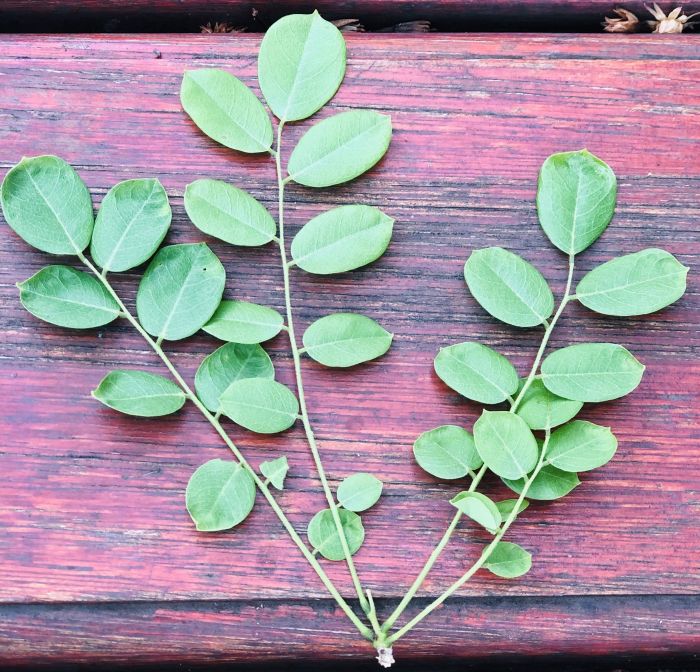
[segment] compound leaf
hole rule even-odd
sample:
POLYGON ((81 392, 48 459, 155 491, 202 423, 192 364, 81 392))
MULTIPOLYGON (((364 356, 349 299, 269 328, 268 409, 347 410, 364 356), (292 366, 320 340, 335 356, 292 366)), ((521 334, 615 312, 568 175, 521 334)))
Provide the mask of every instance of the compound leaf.
POLYGON ((383 487, 382 483, 379 479, 372 475, 367 473, 358 473, 345 478, 340 484, 337 491, 338 502, 347 510, 356 512, 360 512, 370 508, 377 502, 381 495, 383 487))
POLYGON ((264 477, 278 490, 283 490, 284 484, 284 480, 287 474, 289 466, 286 455, 273 460, 260 463, 260 470, 264 477))
POLYGON ((525 574, 530 570, 532 562, 532 555, 520 546, 514 543, 501 541, 496 544, 483 566, 498 577, 505 578, 516 578, 525 574))
MULTIPOLYGON (((316 514, 308 524, 307 533, 308 538, 314 550, 328 560, 337 561, 345 559, 344 553, 339 535, 330 509, 324 509, 316 514)), ((363 544, 365 534, 361 519, 356 513, 338 507, 337 511, 341 524, 351 555, 355 554, 363 544)))
POLYGON ((495 534, 501 523, 501 513, 498 507, 491 499, 480 493, 464 491, 454 497, 450 502, 462 513, 472 519, 491 533, 495 534))
POLYGON ((96 389, 92 391, 92 396, 105 405, 113 409, 129 415, 145 417, 154 417, 166 415, 173 413, 180 409, 185 403, 185 395, 181 388, 170 380, 161 376, 142 371, 130 370, 115 370, 107 374, 102 380, 96 389))
POLYGON ((271 339, 279 333, 283 326, 284 319, 278 311, 268 307, 243 301, 225 300, 220 303, 211 319, 202 327, 204 331, 221 340, 242 344, 256 344, 271 339))
POLYGON ((561 427, 551 435, 546 455, 547 462, 564 471, 573 472, 588 471, 599 467, 607 463, 615 454, 617 447, 617 439, 608 427, 604 427, 585 421, 576 420, 561 427))
POLYGON ((266 434, 278 433, 292 426, 298 417, 299 405, 297 398, 289 388, 271 379, 257 378, 248 378, 233 382, 220 396, 220 407, 227 416, 236 423, 254 432, 266 434))
POLYGON ((478 469, 483 463, 477 452, 472 434, 460 427, 452 425, 444 425, 428 431, 420 435, 414 444, 413 450, 416 460, 421 468, 435 477, 445 479, 457 479, 466 476, 470 470, 478 469))
MULTIPOLYGON (((534 379, 521 399, 517 408, 517 414, 522 417, 531 429, 541 430, 554 427, 563 424, 575 416, 582 408, 583 402, 566 399, 554 394, 548 390, 540 379, 534 379)), ((518 394, 522 388, 525 381, 521 380, 519 385, 518 394)))

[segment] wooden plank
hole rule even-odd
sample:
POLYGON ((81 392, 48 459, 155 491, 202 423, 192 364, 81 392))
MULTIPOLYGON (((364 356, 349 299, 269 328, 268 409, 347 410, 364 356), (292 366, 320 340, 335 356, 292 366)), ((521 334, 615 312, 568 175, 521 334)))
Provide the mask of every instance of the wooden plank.
MULTIPOLYGON (((357 310, 378 318, 397 336, 390 355, 361 369, 331 373, 309 362, 305 366, 312 415, 333 483, 360 467, 384 477, 387 496, 365 519, 369 539, 356 558, 362 578, 379 598, 397 599, 449 520, 449 497, 460 487, 427 479, 412 462, 410 446, 419 432, 447 422, 470 425, 481 409, 446 390, 432 372, 432 359, 439 346, 474 338, 498 348, 525 370, 533 355, 539 334, 503 326, 485 315, 465 291, 460 268, 473 247, 500 243, 537 263, 560 292, 565 275, 564 262, 539 232, 533 203, 538 166, 551 152, 586 147, 612 164, 620 183, 618 215, 609 230, 581 260, 582 271, 613 255, 654 245, 666 248, 697 269, 700 112, 700 44, 690 36, 677 39, 563 36, 349 37, 349 74, 327 114, 361 105, 391 113, 396 131, 389 155, 371 174, 349 185, 319 192, 291 186, 289 224, 293 231, 310 216, 331 205, 360 201, 379 205, 397 219, 394 241, 381 261, 353 275, 322 280, 294 274, 295 305, 300 326, 334 310, 357 310)), ((193 467, 226 453, 193 409, 153 422, 122 417, 96 405, 87 392, 114 366, 158 367, 140 340, 123 325, 78 334, 41 323, 20 309, 14 284, 50 261, 4 229, 0 257, 0 396, 3 400, 2 468, 6 487, 1 490, 0 602, 12 604, 209 600, 288 601, 321 599, 325 593, 262 502, 244 526, 221 536, 196 534, 183 508, 182 492, 193 467)), ((700 303, 692 271, 689 292, 681 302, 654 317, 625 320, 599 319, 578 306, 569 310, 552 346, 583 340, 614 340, 631 348, 649 368, 641 388, 625 400, 589 407, 581 417, 612 426, 621 441, 617 458, 563 501, 530 507, 512 535, 536 555, 532 573, 511 583, 480 574, 460 594, 467 597, 508 596, 551 598, 582 595, 609 596, 690 595, 700 588, 698 557, 698 322, 700 303)), ((180 110, 177 93, 184 68, 224 66, 254 86, 257 36, 207 38, 196 36, 85 37, 7 36, 0 39, 0 165, 4 170, 24 155, 58 153, 76 166, 98 201, 116 180, 157 174, 171 195, 175 219, 169 243, 200 240, 181 206, 185 184, 204 175, 243 185, 274 210, 273 168, 266 158, 238 156, 203 137, 180 110)), ((293 467, 281 502, 300 531, 323 502, 302 435, 298 430, 265 439, 236 429, 233 434, 254 464, 284 451, 293 467)), ((208 240, 229 270, 228 294, 282 308, 280 275, 274 250, 236 249, 208 240)), ((327 630, 323 649, 366 655, 325 601, 310 601, 286 622, 269 617, 285 646, 293 639, 305 647, 319 617, 327 630)), ((7 648, 48 659, 68 650, 105 657, 96 621, 83 641, 52 646, 51 609, 31 629, 9 627, 7 648)), ((476 640, 495 626, 454 604, 400 647, 405 654, 455 645, 453 634, 473 628, 476 640)), ((422 594, 435 595, 461 572, 485 537, 464 527, 422 594)), ((557 614, 592 651, 606 646, 606 635, 626 641, 629 625, 603 613, 598 630, 574 608, 557 614)), ((168 347, 188 376, 217 343, 204 334, 168 347)), ((660 648, 700 646, 663 600, 651 599, 667 625, 660 648)), ((270 347, 281 381, 293 382, 289 357, 281 336, 270 347)), ((149 636, 152 620, 139 616, 130 642, 149 636)), ((127 274, 116 284, 132 302, 137 274, 127 274)), ((205 646, 230 656, 237 643, 210 639, 205 646)), ((353 595, 341 565, 328 568, 346 594, 353 595)), ((288 148, 308 124, 289 127, 288 148)), ((197 652, 195 626, 181 631, 197 652)), ((188 623, 208 622, 196 606, 188 623)), ((533 643, 546 636, 534 623, 533 643)), ((517 653, 523 642, 501 642, 517 653)))
MULTIPOLYGON (((346 0, 340 2, 321 0, 311 3, 298 0, 280 0, 272 4, 243 2, 239 0, 54 0, 4 0, 0 13, 3 31, 57 32, 100 31, 166 32, 173 31, 197 32, 202 24, 225 21, 253 32, 265 31, 271 23, 285 14, 318 10, 328 19, 357 18, 369 29, 381 29, 400 22, 427 20, 438 30, 470 32, 516 30, 585 31, 600 32, 602 19, 615 5, 608 0, 445 0, 346 0)), ((644 19, 649 17, 642 0, 631 0, 623 6, 644 19)))

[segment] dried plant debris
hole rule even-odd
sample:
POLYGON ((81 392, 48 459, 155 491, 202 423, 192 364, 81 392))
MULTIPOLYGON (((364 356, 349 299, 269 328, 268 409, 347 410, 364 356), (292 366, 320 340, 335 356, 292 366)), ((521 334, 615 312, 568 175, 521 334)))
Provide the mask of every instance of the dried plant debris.
POLYGON ((342 32, 365 32, 365 28, 363 24, 357 19, 337 19, 330 22, 335 26, 342 32))
POLYGON ((430 21, 424 20, 417 20, 415 21, 403 22, 384 28, 378 30, 377 32, 384 33, 426 33, 431 32, 434 30, 430 21))
POLYGON ((668 34, 682 33, 685 28, 691 28, 696 24, 689 21, 696 16, 700 16, 700 12, 695 13, 688 16, 682 14, 682 7, 676 7, 667 15, 655 2, 652 7, 645 6, 655 19, 646 21, 653 33, 668 34))
POLYGON ((246 26, 234 26, 226 22, 208 22, 207 24, 200 26, 200 32, 203 34, 226 33, 239 33, 248 31, 246 26))
POLYGON ((640 24, 638 17, 631 12, 623 8, 615 8, 612 12, 618 16, 614 17, 605 17, 604 22, 601 24, 606 32, 615 33, 633 33, 639 30, 640 24))

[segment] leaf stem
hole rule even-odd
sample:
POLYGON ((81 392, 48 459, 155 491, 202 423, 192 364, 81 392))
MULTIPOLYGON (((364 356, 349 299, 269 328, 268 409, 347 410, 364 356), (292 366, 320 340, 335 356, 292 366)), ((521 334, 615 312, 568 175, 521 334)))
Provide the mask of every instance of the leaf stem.
POLYGON ((283 275, 286 312, 286 321, 293 361, 302 422, 315 465, 330 509, 352 581, 363 611, 369 616, 370 605, 364 593, 356 570, 338 511, 337 505, 327 479, 308 414, 304 391, 300 352, 297 343, 294 326, 290 284, 289 269, 293 262, 288 262, 285 244, 284 211, 284 188, 287 181, 283 178, 281 161, 282 133, 285 124, 281 120, 278 125, 276 153, 275 157, 278 189, 278 209, 279 245, 283 275))
POLYGON ((78 252, 78 257, 100 281, 118 305, 124 316, 157 354, 185 394, 214 428, 242 466, 249 474, 277 516, 282 525, 321 580, 328 591, 362 636, 372 642, 373 633, 358 617, 340 594, 322 567, 296 531, 268 488, 244 457, 220 423, 217 416, 212 415, 192 390, 160 346, 161 339, 155 340, 145 330, 136 318, 127 308, 109 282, 82 252, 78 252))

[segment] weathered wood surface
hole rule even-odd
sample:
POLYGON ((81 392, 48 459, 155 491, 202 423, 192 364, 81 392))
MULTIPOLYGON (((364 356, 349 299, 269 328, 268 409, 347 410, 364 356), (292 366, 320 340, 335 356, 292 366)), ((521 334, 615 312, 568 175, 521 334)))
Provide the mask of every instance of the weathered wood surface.
MULTIPOLYGON (((83 31, 182 31, 197 32, 200 25, 209 22, 225 21, 251 31, 264 31, 275 20, 288 13, 318 10, 328 19, 357 18, 370 29, 380 29, 399 22, 429 20, 436 29, 447 31, 493 31, 530 29, 564 31, 600 31, 603 18, 615 5, 608 0, 344 0, 317 0, 313 2, 298 0, 279 0, 273 3, 252 3, 240 0, 44 0, 3 0, 0 10, 0 31, 64 32, 83 31)), ((623 5, 641 18, 649 18, 643 0, 631 0, 623 5)))
MULTIPOLYGON (((700 173, 700 42, 696 39, 543 36, 433 37, 349 37, 348 77, 327 114, 362 105, 391 113, 396 131, 388 156, 371 173, 349 185, 320 191, 289 187, 291 232, 324 207, 358 201, 378 205, 397 219, 393 243, 384 258, 357 273, 326 279, 293 274, 294 300, 300 327, 333 310, 363 311, 397 334, 390 354, 367 366, 335 373, 305 361, 307 393, 323 456, 334 483, 359 468, 381 475, 387 485, 381 503, 365 516, 367 542, 355 559, 363 579, 385 605, 400 596, 450 519, 449 497, 461 487, 427 478, 412 461, 411 446, 418 433, 445 422, 471 425, 481 408, 451 393, 431 371, 438 347, 471 338, 500 349, 525 371, 541 335, 505 326, 488 317, 467 293, 460 272, 472 248, 499 243, 537 263, 561 292, 566 262, 546 241, 537 224, 533 200, 538 166, 550 152, 586 147, 612 164, 619 178, 619 211, 611 227, 581 259, 581 272, 614 255, 651 246, 666 247, 691 268, 689 292, 678 304, 653 317, 615 321, 571 305, 553 338, 552 347, 585 340, 614 340, 631 348, 648 367, 642 386, 626 399, 585 408, 581 417, 613 427, 621 443, 617 457, 562 501, 529 507, 510 536, 534 553, 534 569, 521 580, 505 581, 480 572, 455 600, 396 647, 403 658, 442 654, 470 657, 511 653, 698 652, 697 599, 700 586, 697 395, 700 388, 697 270, 700 173)), ((0 268, 2 443, 0 505, 0 661, 203 659, 232 660, 301 657, 367 656, 368 648, 355 637, 262 500, 246 523, 228 534, 202 535, 193 530, 183 505, 183 490, 194 467, 226 452, 206 423, 189 407, 170 419, 142 420, 121 416, 93 402, 88 393, 111 367, 136 366, 161 371, 154 357, 124 324, 79 333, 41 323, 21 309, 14 284, 55 259, 32 250, 3 225, 0 268)), ((113 183, 130 177, 159 176, 171 197, 175 219, 168 243, 202 240, 183 212, 182 195, 186 183, 204 176, 226 179, 248 189, 274 210, 273 165, 265 157, 247 158, 205 139, 179 109, 178 88, 184 68, 210 66, 227 68, 254 86, 258 36, 26 37, 0 38, 0 168, 4 171, 23 156, 54 152, 74 164, 98 201, 113 183)), ((254 464, 284 452, 293 466, 281 502, 300 531, 323 501, 300 428, 275 437, 260 437, 232 427, 233 435, 254 464)), ((228 270, 228 295, 282 307, 281 276, 273 247, 242 250, 208 239, 228 270)), ((421 594, 436 595, 476 556, 484 535, 465 524, 421 594)), ((203 334, 167 347, 189 377, 203 356, 219 344, 203 334)), ((292 384, 291 362, 282 335, 269 344, 281 381, 292 384)), ((132 303, 138 273, 115 279, 120 291, 132 303)), ((326 564, 346 595, 353 595, 342 564, 326 564)), ((289 127, 287 149, 309 124, 289 127)))

